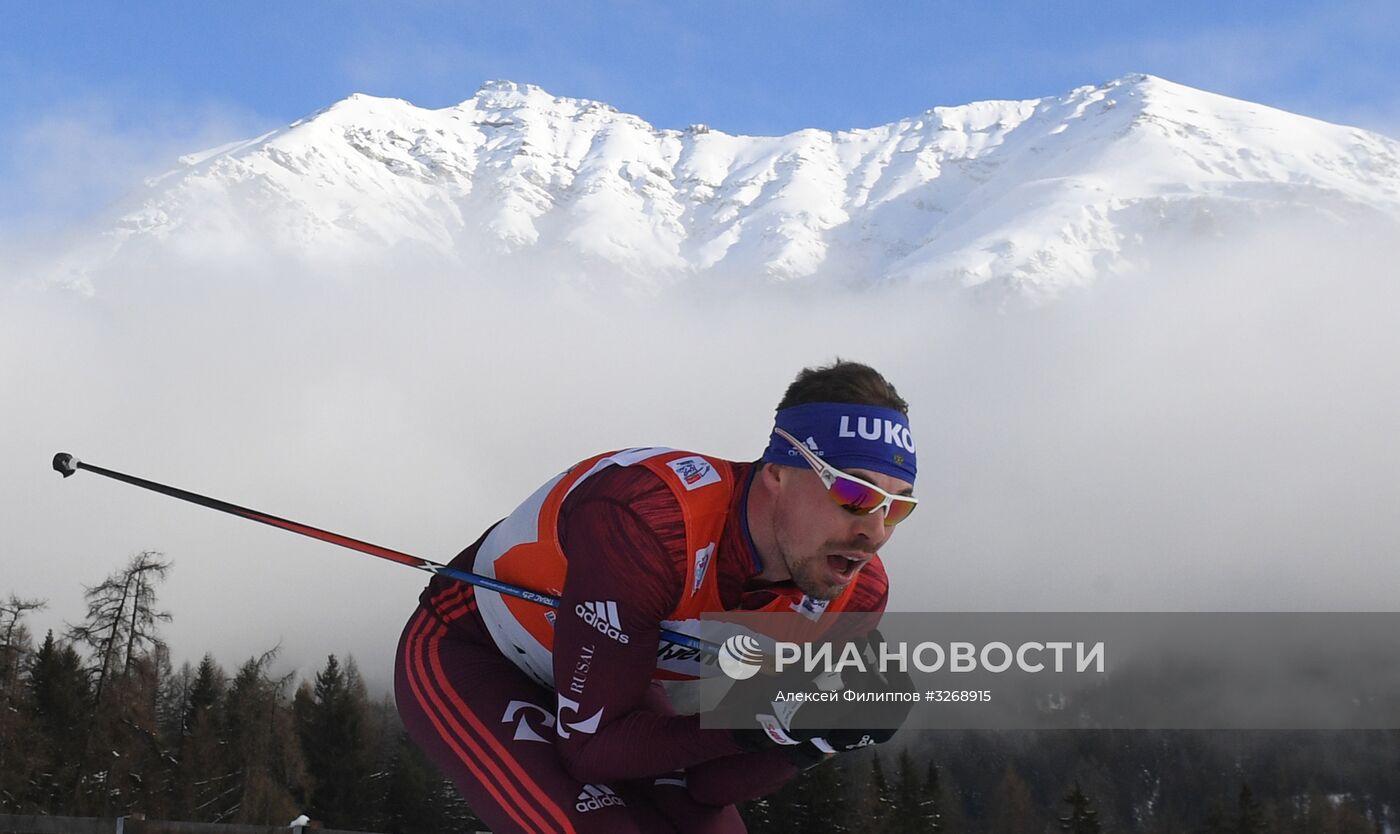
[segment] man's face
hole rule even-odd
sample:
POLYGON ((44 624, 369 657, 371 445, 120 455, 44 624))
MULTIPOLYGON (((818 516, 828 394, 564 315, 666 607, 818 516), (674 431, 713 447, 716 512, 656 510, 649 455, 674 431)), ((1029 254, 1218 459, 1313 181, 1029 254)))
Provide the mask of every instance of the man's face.
MULTIPOLYGON (((808 468, 774 466, 779 486, 774 509, 774 533, 780 557, 798 588, 810 597, 829 600, 839 596, 888 539, 894 528, 884 525, 885 512, 858 515, 851 513, 832 500, 816 472, 808 468)), ((848 474, 861 478, 893 494, 909 494, 912 485, 905 481, 864 469, 849 469, 848 474)))

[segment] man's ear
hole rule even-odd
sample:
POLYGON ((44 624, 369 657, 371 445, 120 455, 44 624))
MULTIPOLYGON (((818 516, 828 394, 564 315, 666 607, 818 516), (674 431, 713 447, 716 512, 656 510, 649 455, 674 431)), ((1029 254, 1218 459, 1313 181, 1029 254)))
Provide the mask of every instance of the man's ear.
POLYGON ((783 476, 781 472, 785 467, 769 463, 763 463, 758 477, 765 482, 765 485, 773 489, 779 488, 783 480, 783 476))

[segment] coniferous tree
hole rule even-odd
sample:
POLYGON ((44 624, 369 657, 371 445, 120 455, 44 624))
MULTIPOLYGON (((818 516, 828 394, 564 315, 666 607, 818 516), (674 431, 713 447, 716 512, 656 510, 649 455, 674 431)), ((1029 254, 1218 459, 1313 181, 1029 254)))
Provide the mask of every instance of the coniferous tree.
POLYGON ((801 809, 800 800, 797 788, 798 780, 794 779, 786 784, 780 789, 761 799, 760 806, 764 810, 763 819, 765 825, 760 829, 765 834, 788 834, 797 830, 794 821, 801 809))
POLYGON ((1083 792, 1080 785, 1077 781, 1072 791, 1064 796, 1063 801, 1070 806, 1068 816, 1058 818, 1060 830, 1077 834, 1097 834, 1101 831, 1096 810, 1090 808, 1091 801, 1083 792))
POLYGON ((179 669, 168 674, 160 691, 158 709, 158 720, 162 738, 167 741, 173 752, 178 755, 184 733, 184 717, 195 678, 195 668, 186 660, 179 669))
POLYGON ((805 771, 797 777, 803 807, 796 816, 802 831, 821 830, 837 834, 854 831, 855 817, 846 794, 846 785, 838 757, 837 761, 828 761, 805 771))
POLYGON ((71 644, 57 642, 50 630, 32 662, 28 676, 28 704, 43 742, 43 749, 38 753, 39 767, 36 777, 34 802, 42 812, 53 814, 65 813, 71 810, 71 799, 79 777, 79 760, 83 753, 91 701, 88 678, 82 666, 82 660, 71 644))
POLYGON ((434 789, 435 775, 405 735, 400 741, 397 754, 389 770, 384 812, 384 828, 395 831, 431 832, 439 830, 443 822, 435 816, 431 801, 434 789))
MULTIPOLYGON (((420 834, 451 834, 482 829, 484 825, 461 799, 456 790, 416 748, 405 733, 401 733, 394 748, 394 754, 386 776, 387 787, 381 824, 379 830, 420 834)), ((750 828, 750 834, 759 834, 757 830, 750 828)))
POLYGON ((773 805, 774 798, 770 796, 764 796, 747 801, 740 806, 741 816, 745 823, 748 834, 776 834, 776 823, 773 805))
POLYGON ((1045 818, 1036 813, 1030 789, 1024 779, 1013 765, 1008 764, 1004 771, 1000 782, 992 794, 990 814, 991 829, 998 832, 1039 831, 1040 825, 1036 820, 1045 818))
POLYGON ((113 681, 112 702, 116 724, 111 735, 119 742, 120 767, 112 767, 113 778, 108 780, 116 812, 125 814, 137 812, 156 818, 166 818, 169 813, 168 803, 174 776, 174 756, 161 732, 159 717, 161 696, 169 681, 171 670, 167 649, 160 643, 153 651, 134 657, 125 672, 113 681))
POLYGON ((924 787, 919 770, 907 748, 901 750, 897 761, 896 778, 892 787, 893 797, 892 814, 882 830, 891 834, 923 834, 932 830, 924 805, 924 787))
POLYGON ((1207 809, 1204 816, 1204 821, 1200 830, 1205 834, 1234 834, 1233 826, 1229 821, 1225 807, 1218 801, 1214 801, 1207 809))
POLYGON ((1326 831, 1334 827, 1331 812, 1332 806, 1328 799, 1314 786, 1308 793, 1294 819, 1294 825, 1298 831, 1326 831))
POLYGON ((42 600, 24 600, 12 594, 0 604, 0 812, 16 813, 33 810, 33 789, 36 761, 42 745, 37 726, 32 716, 21 674, 30 660, 32 649, 29 633, 23 621, 26 614, 46 606, 42 600))
POLYGON ((221 667, 216 663, 211 654, 206 653, 195 671, 193 680, 184 708, 182 719, 183 732, 190 733, 198 719, 208 711, 214 709, 223 699, 227 686, 227 676, 221 667))
POLYGON ((1375 824, 1367 815, 1363 806, 1354 797, 1348 797, 1334 807, 1335 826, 1332 830, 1340 834, 1372 834, 1375 824))
POLYGON ((162 814, 169 791, 168 753, 160 737, 156 714, 162 671, 168 665, 158 656, 144 655, 132 661, 131 667, 109 680, 104 702, 95 704, 87 740, 86 775, 74 809, 83 814, 106 816, 138 812, 153 815, 162 814))
POLYGON ((1245 782, 1240 789, 1238 812, 1234 827, 1236 834, 1259 834, 1265 829, 1260 808, 1254 797, 1249 785, 1245 782))
POLYGON ((872 757, 870 773, 870 788, 865 797, 863 816, 868 830, 877 832, 883 831, 890 822, 894 811, 894 796, 877 750, 872 757))
POLYGON ((371 795, 369 788, 372 742, 369 736, 367 694, 351 659, 343 670, 334 654, 330 655, 323 670, 316 675, 314 687, 303 684, 295 695, 294 707, 298 732, 313 787, 307 813, 329 827, 344 828, 367 815, 366 798, 371 795))
POLYGON ((225 705, 226 766, 232 774, 229 784, 210 807, 215 821, 266 824, 283 824, 301 813, 308 793, 308 781, 301 749, 285 695, 290 676, 271 678, 267 671, 279 650, 275 648, 242 664, 230 685, 225 705))
MULTIPOLYGON (((376 720, 374 710, 370 702, 367 686, 352 655, 347 655, 345 666, 345 679, 349 700, 347 714, 352 717, 350 722, 359 724, 359 742, 353 748, 359 760, 357 765, 362 768, 362 778, 366 788, 358 799, 359 804, 349 808, 360 819, 368 819, 373 811, 373 800, 377 790, 375 783, 383 777, 382 772, 376 772, 376 751, 384 750, 386 740, 384 735, 388 730, 388 724, 382 720, 376 720)), ((396 708, 390 710, 395 713, 395 736, 402 726, 397 723, 396 708)))
POLYGON ((937 776, 939 803, 939 831, 948 834, 963 834, 969 830, 966 814, 964 808, 964 796, 960 787, 954 778, 951 767, 946 770, 940 769, 937 776))
POLYGON ((369 809, 365 817, 365 827, 375 831, 388 831, 388 809, 393 771, 400 761, 400 745, 406 742, 407 736, 392 695, 384 694, 379 702, 370 706, 370 737, 373 741, 370 755, 372 772, 370 778, 373 789, 367 803, 369 809))
POLYGON ((174 816, 182 821, 212 822, 219 816, 219 800, 236 780, 238 770, 224 750, 224 731, 226 724, 223 706, 227 688, 227 676, 210 654, 206 654, 193 672, 188 691, 183 700, 179 723, 179 738, 175 746, 179 767, 173 784, 171 802, 174 816))
POLYGON ((32 813, 36 810, 34 785, 38 776, 43 747, 43 741, 21 692, 7 692, 0 695, 0 814, 32 813))
POLYGON ((843 792, 841 774, 830 775, 817 772, 838 767, 834 762, 826 762, 802 772, 776 792, 746 804, 744 815, 747 824, 751 821, 750 834, 803 834, 815 830, 849 831, 851 823, 846 815, 851 811, 843 792))
POLYGON ((919 807, 921 819, 923 823, 923 831, 937 834, 945 829, 943 818, 943 804, 939 768, 931 759, 928 763, 924 781, 921 787, 919 807))

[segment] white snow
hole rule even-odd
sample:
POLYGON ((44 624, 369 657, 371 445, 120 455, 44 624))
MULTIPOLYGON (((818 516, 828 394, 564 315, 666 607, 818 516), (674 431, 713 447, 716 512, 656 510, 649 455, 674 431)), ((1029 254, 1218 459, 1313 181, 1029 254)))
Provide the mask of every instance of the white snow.
POLYGON ((1284 212, 1343 220, 1368 214, 1400 219, 1400 142, 1138 74, 1046 98, 938 107, 892 124, 848 131, 805 130, 779 137, 736 137, 700 124, 683 131, 660 129, 600 102, 554 96, 534 86, 494 80, 458 106, 429 111, 398 100, 357 94, 268 135, 184 156, 180 169, 148 182, 149 194, 116 224, 93 271, 109 259, 156 249, 202 257, 250 251, 283 253, 317 265, 356 262, 410 249, 454 266, 487 254, 548 253, 597 276, 650 283, 723 276, 750 280, 936 283, 1046 300, 1107 275, 1128 273, 1182 238, 1220 236, 1284 212))

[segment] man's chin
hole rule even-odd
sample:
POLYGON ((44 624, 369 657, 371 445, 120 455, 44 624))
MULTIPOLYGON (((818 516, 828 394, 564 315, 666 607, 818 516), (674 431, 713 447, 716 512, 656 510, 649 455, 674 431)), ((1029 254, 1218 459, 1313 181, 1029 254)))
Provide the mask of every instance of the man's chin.
POLYGON ((846 589, 848 582, 833 583, 829 581, 817 580, 805 576, 794 579, 794 583, 807 597, 830 602, 840 596, 846 589))
POLYGON ((816 600, 831 601, 839 597, 851 583, 855 582, 863 565, 857 566, 847 571, 836 570, 829 564, 827 556, 823 554, 803 561, 788 559, 787 563, 791 582, 808 597, 816 600))

